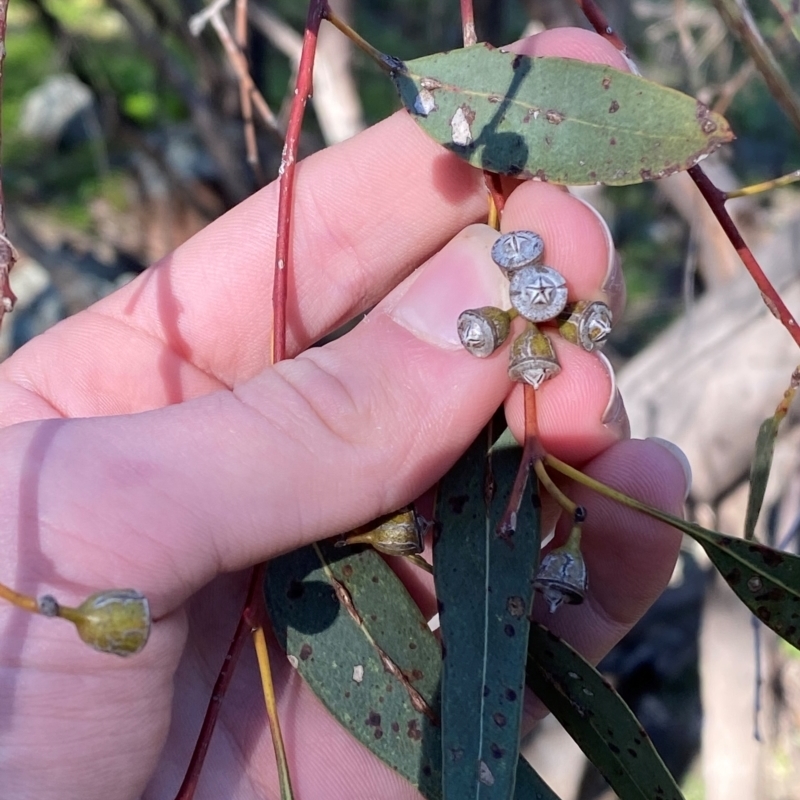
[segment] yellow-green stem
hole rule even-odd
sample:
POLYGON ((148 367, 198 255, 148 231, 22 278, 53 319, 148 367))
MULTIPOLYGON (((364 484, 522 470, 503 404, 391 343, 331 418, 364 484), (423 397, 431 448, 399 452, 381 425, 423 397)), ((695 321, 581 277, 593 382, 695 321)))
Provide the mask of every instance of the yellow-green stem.
POLYGON ((263 693, 266 705, 271 735, 277 763, 281 800, 292 800, 293 796, 287 758, 281 732, 270 664, 270 660, 263 627, 259 625, 253 632, 254 643, 261 677, 263 693))
POLYGON ((577 504, 570 500, 559 488, 553 481, 546 471, 542 459, 537 459, 534 463, 534 470, 541 484, 552 498, 556 501, 561 508, 574 518, 577 507, 577 504))
POLYGON ((16 606, 32 613, 39 613, 39 604, 35 598, 19 593, 0 583, 0 598, 4 599, 16 606))
POLYGON ((324 13, 324 18, 326 19, 346 36, 384 71, 390 74, 393 70, 392 65, 395 60, 378 50, 368 42, 342 19, 340 18, 328 7, 324 13))

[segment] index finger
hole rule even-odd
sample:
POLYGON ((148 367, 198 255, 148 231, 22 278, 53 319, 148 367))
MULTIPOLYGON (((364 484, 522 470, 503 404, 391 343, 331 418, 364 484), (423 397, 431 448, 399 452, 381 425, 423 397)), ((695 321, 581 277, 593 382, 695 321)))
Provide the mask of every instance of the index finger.
MULTIPOLYGON (((131 284, 29 344, 0 368, 0 376, 26 387, 0 395, 0 409, 6 422, 47 415, 30 393, 42 396, 63 416, 130 413, 174 403, 246 381, 269 365, 272 279, 277 211, 277 184, 270 185, 202 231, 131 284)), ((422 133, 404 111, 346 142, 310 157, 299 165, 288 303, 288 355, 298 353, 333 327, 372 305, 466 225, 486 216, 486 194, 480 172, 460 161, 422 133)), ((567 55, 623 67, 622 56, 599 36, 572 28, 546 32, 516 45, 532 55, 567 55)))

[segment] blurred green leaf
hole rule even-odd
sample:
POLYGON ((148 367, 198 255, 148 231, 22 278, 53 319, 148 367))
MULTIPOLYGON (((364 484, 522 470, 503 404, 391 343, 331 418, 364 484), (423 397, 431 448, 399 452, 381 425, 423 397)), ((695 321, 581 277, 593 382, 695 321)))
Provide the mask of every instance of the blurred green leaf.
POLYGON ((800 382, 800 368, 793 373, 791 382, 773 416, 765 420, 760 427, 757 437, 754 460, 751 468, 750 479, 750 489, 744 527, 744 539, 749 540, 754 538, 755 528, 761 509, 771 469, 775 443, 780 423, 786 415, 800 382))
POLYGON ((792 32, 796 39, 800 42, 800 5, 794 0, 775 0, 777 7, 784 12, 786 21, 787 21, 792 32))
POLYGON ((279 641, 304 679, 342 725, 381 759, 399 772, 431 800, 441 797, 441 748, 438 723, 438 691, 441 658, 439 646, 421 613, 393 571, 374 550, 343 550, 326 543, 289 553, 269 563, 265 588, 267 605, 279 641))
POLYGON ((564 642, 541 625, 533 624, 530 631, 529 657, 526 669, 528 684, 581 748, 622 800, 682 800, 683 795, 655 749, 649 737, 628 706, 596 669, 564 642))
POLYGON ((437 141, 476 167, 522 178, 538 178, 558 183, 623 185, 660 178, 688 168, 734 137, 725 119, 692 98, 642 78, 607 66, 560 58, 531 58, 479 45, 411 60, 392 76, 402 101, 419 125, 437 141))
POLYGON ((442 730, 444 793, 447 798, 510 799, 514 794, 518 758, 532 589, 539 549, 538 497, 534 503, 526 492, 517 515, 516 530, 499 530, 499 524, 510 498, 522 451, 509 434, 490 449, 491 436, 488 428, 440 483, 436 516, 441 528, 434 545, 434 569, 444 655, 442 681, 442 730))

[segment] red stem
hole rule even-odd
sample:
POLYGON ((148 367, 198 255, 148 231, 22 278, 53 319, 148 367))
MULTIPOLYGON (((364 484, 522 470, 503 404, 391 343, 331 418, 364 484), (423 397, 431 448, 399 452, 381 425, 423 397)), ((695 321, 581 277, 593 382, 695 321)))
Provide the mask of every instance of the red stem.
POLYGON ((224 697, 228 689, 244 644, 258 624, 258 618, 262 595, 261 591, 265 572, 265 565, 259 564, 252 569, 246 600, 237 627, 214 685, 203 722, 184 779, 174 800, 193 800, 201 772, 219 715, 224 697))
POLYGON ((276 363, 286 358, 286 314, 291 224, 297 155, 302 123, 307 103, 312 91, 313 65, 320 25, 329 9, 327 0, 312 0, 309 7, 295 89, 290 111, 280 169, 277 234, 273 289, 273 325, 272 364, 276 363))
POLYGON ((575 0, 590 23, 594 28, 596 32, 611 43, 618 50, 627 55, 628 51, 625 44, 610 24, 607 18, 603 12, 594 2, 594 0, 575 0))
POLYGON ((470 46, 477 43, 477 37, 474 19, 473 3, 472 0, 460 0, 460 7, 462 23, 463 37, 463 43, 465 47, 470 46))
POLYGON ((688 170, 702 195, 719 222, 731 243, 734 247, 760 291, 765 304, 773 314, 784 326, 800 347, 800 329, 797 322, 763 271, 725 208, 726 194, 715 186, 698 165, 688 170))

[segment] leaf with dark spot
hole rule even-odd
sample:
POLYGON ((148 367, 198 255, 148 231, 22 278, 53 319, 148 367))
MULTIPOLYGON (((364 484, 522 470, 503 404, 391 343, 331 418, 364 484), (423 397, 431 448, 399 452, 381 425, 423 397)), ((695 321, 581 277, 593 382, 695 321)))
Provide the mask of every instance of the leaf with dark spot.
POLYGON ((507 505, 522 453, 509 433, 490 448, 492 438, 488 429, 440 483, 438 509, 441 533, 434 545, 434 576, 440 604, 441 635, 447 653, 442 672, 442 739, 445 753, 460 753, 459 759, 445 758, 443 765, 444 793, 447 798, 469 798, 473 800, 510 800, 514 795, 517 772, 527 636, 532 598, 532 583, 539 552, 538 516, 527 490, 510 546, 508 533, 499 534, 497 528, 507 505), (489 470, 497 490, 489 499, 483 490, 489 470), (464 497, 467 488, 466 501, 459 503, 455 514, 453 497, 464 497))
POLYGON ((633 713, 617 693, 583 657, 540 625, 531 625, 528 662, 526 669, 528 685, 555 716, 605 778, 619 797, 629 800, 653 800, 657 796, 669 800, 683 800, 683 795, 633 713))
MULTIPOLYGON (((395 573, 375 550, 344 550, 326 544, 304 548, 271 561, 268 566, 265 596, 275 633, 300 674, 339 722, 366 747, 415 785, 427 800, 442 800, 442 751, 440 729, 434 721, 439 715, 440 652, 437 640, 395 573), (415 691, 428 713, 412 700, 411 690, 415 691), (358 682, 353 671, 356 666, 364 668, 358 682), (387 672, 387 662, 397 669, 387 672), (302 652, 311 656, 302 661, 302 652), (406 676, 414 676, 413 685, 406 676)), ((517 800, 559 800, 521 757, 517 764, 517 800)))
POLYGON ((295 551, 270 562, 265 587, 266 601, 277 637, 303 678, 341 724, 378 756, 414 784, 427 797, 436 800, 441 797, 441 745, 437 723, 440 662, 440 650, 421 613, 393 571, 373 549, 354 551, 323 544, 295 551), (413 684, 406 676, 414 676, 413 684))
POLYGON ((408 61, 392 75, 402 101, 417 122, 431 137, 476 167, 521 178, 536 178, 558 183, 623 185, 660 178, 690 167, 734 137, 725 119, 687 95, 611 67, 564 58, 532 58, 478 45, 408 61))

